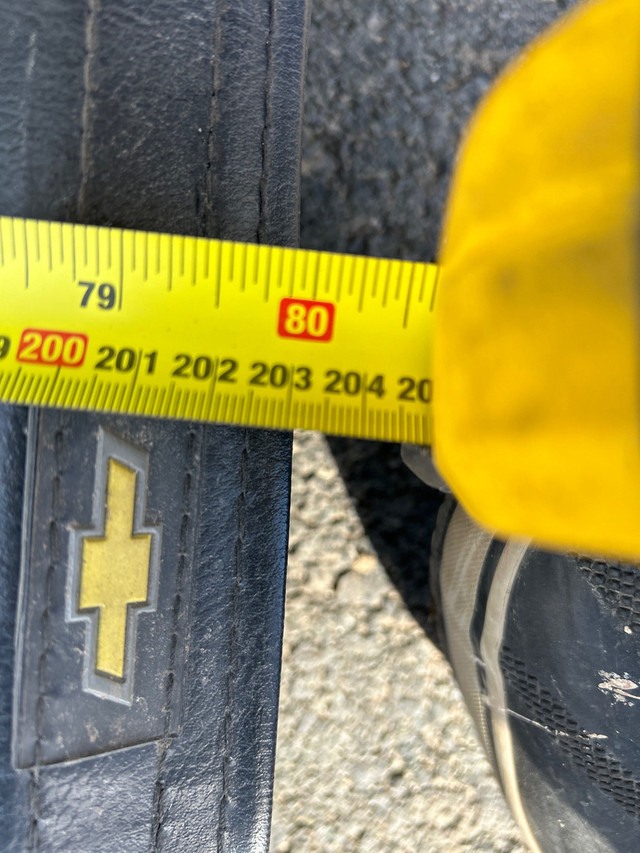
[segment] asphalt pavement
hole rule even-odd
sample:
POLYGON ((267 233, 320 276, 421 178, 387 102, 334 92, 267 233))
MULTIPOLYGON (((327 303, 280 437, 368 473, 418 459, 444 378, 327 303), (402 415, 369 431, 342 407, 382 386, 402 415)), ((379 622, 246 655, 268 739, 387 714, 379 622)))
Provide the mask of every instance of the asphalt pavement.
MULTIPOLYGON (((271 853, 413 853, 417 851, 523 853, 524 848, 478 743, 445 659, 436 646, 428 588, 429 541, 439 498, 402 466, 398 446, 333 439, 302 433, 295 437, 289 571, 271 853)), ((471 111, 508 60, 563 10, 567 3, 538 0, 315 0, 312 7, 303 132, 301 243, 304 247, 419 260, 434 260, 456 148, 471 111)))

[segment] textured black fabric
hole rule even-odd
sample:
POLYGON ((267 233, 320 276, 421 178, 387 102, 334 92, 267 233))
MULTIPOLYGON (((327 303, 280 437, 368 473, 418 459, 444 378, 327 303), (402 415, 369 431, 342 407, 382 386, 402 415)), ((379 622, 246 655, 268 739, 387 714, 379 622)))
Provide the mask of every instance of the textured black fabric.
MULTIPOLYGON (((283 434, 46 411, 28 419, 23 409, 0 409, 0 668, 0 843, 5 850, 121 851, 164 850, 266 850, 268 839, 279 671, 288 508, 290 437, 283 434), (114 709, 112 700, 79 689, 87 627, 69 620, 73 531, 90 523, 100 434, 148 458, 149 491, 144 522, 163 530, 158 608, 139 615, 134 684, 148 683, 149 727, 128 724, 142 697, 135 694, 131 708, 114 709), (156 686, 139 653, 146 649, 167 662, 156 686)), ((248 0, 241 4, 203 0, 39 0, 23 5, 2 0, 0 43, 0 213, 292 245, 297 241, 299 130, 305 23, 305 0, 248 0)))

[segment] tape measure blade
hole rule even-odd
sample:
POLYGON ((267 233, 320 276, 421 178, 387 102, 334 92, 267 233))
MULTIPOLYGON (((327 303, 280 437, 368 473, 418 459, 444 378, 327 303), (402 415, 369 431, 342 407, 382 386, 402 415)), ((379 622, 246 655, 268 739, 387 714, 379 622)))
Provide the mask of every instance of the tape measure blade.
POLYGON ((436 268, 431 265, 205 239, 0 217, 0 263, 5 308, 0 324, 0 398, 3 402, 213 421, 277 429, 307 428, 340 435, 394 441, 431 442, 430 407, 433 390, 430 362, 436 268))

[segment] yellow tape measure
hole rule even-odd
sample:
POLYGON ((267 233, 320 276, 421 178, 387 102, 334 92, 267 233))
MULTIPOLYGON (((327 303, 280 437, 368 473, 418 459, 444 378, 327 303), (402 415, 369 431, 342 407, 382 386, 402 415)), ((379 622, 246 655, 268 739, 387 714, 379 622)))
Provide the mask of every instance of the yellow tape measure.
POLYGON ((358 257, 141 232, 0 217, 0 267, 2 306, 0 316, 0 400, 4 402, 220 422, 281 429, 304 428, 355 437, 429 444, 431 439, 431 346, 437 269, 434 265, 358 257))

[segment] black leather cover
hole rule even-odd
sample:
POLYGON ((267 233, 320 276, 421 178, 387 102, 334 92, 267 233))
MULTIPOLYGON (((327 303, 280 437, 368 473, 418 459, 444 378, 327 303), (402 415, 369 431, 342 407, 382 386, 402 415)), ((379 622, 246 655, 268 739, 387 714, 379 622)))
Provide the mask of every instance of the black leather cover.
MULTIPOLYGON (((278 691, 288 511, 290 436, 282 434, 141 419, 0 407, 0 847, 13 851, 267 850, 278 691), (73 572, 82 572, 82 537, 98 536, 101 507, 108 497, 99 476, 107 447, 136 475, 136 518, 159 549, 157 575, 139 612, 127 607, 126 650, 136 648, 131 669, 119 680, 92 670, 90 638, 99 618, 79 609, 73 572)), ((0 213, 285 244, 297 240, 300 105, 306 19, 304 0, 171 0, 31 0, 27 5, 1 0, 0 57, 0 213)))

